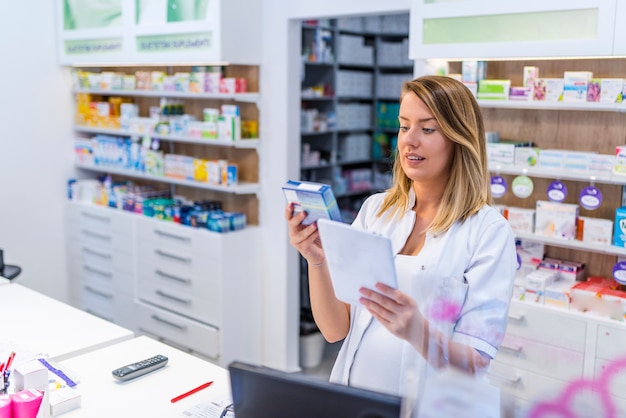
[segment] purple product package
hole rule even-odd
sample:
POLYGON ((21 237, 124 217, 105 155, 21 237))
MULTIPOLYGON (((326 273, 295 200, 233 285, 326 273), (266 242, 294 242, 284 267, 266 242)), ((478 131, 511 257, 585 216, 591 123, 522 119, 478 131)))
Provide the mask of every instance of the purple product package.
POLYGON ((529 87, 511 87, 509 93, 509 100, 521 100, 526 101, 531 100, 532 96, 531 95, 531 88, 529 87))

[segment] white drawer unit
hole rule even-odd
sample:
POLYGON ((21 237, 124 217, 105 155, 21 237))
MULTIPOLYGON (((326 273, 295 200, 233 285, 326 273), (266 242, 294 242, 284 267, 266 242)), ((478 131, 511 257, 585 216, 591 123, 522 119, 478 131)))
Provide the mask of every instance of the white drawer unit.
MULTIPOLYGON (((530 302, 512 301, 506 335, 488 374, 491 383, 499 387, 506 394, 512 396, 521 404, 531 405, 541 400, 556 401, 563 391, 578 383, 584 382, 581 395, 577 392, 577 396, 588 397, 588 405, 597 405, 597 402, 605 402, 606 398, 592 394, 593 380, 598 379, 618 362, 626 362, 626 323, 590 314, 547 306, 530 302)), ((624 370, 616 371, 609 380, 608 390, 611 401, 619 413, 617 416, 626 416, 626 364, 624 370)))
POLYGON ((100 227, 96 228, 92 226, 85 225, 78 223, 70 223, 69 228, 69 235, 71 239, 91 247, 112 250, 127 253, 132 251, 132 239, 128 234, 130 229, 124 234, 119 233, 110 229, 108 230, 104 230, 100 227))
POLYGON ((504 364, 531 371, 561 380, 566 380, 578 379, 583 376, 584 358, 584 352, 580 351, 571 350, 556 346, 507 334, 496 356, 495 361, 504 364))
POLYGON ((129 328, 132 323, 132 315, 130 311, 134 292, 134 254, 133 215, 111 209, 74 203, 68 203, 68 271, 70 275, 70 300, 77 307, 118 324, 129 328))
MULTIPOLYGON (((252 226, 240 231, 221 234, 201 229, 167 223, 154 219, 139 216, 136 220, 137 240, 137 258, 136 295, 139 303, 142 307, 150 306, 162 313, 167 312, 170 319, 185 321, 187 327, 193 329, 192 325, 218 330, 223 352, 213 352, 184 345, 215 360, 222 365, 227 365, 229 361, 236 359, 260 360, 260 282, 255 251, 248 252, 244 263, 240 258, 243 248, 254 248, 258 230, 252 226)), ((161 323, 153 318, 149 332, 154 336, 170 339, 172 331, 166 322, 161 323)), ((176 342, 185 340, 177 337, 176 342)), ((141 326, 146 330, 146 323, 141 326)))
POLYGON ((568 314, 568 311, 559 312, 553 309, 540 305, 535 305, 531 303, 521 303, 514 301, 511 304, 507 329, 507 334, 526 338, 532 340, 548 343, 548 344, 581 352, 585 352, 585 347, 587 328, 587 322, 583 319, 568 314))
POLYGON ((106 208, 69 202, 69 271, 71 275, 71 295, 73 304, 96 315, 120 324, 139 333, 145 333, 201 355, 223 366, 234 360, 261 363, 261 281, 257 247, 258 228, 248 227, 243 230, 221 234, 106 208), (245 252, 245 261, 241 260, 244 249, 251 249, 245 252))
POLYGON ((566 384, 561 380, 552 378, 524 369, 515 367, 497 362, 493 362, 488 373, 488 378, 491 384, 498 387, 505 393, 525 401, 534 401, 556 397, 566 384))
POLYGON ((141 333, 146 333, 168 342, 184 347, 194 352, 197 352, 214 360, 218 360, 221 354, 220 343, 220 331, 219 329, 164 310, 138 301, 134 304, 134 308, 136 320, 136 328, 141 333))
MULTIPOLYGON (((141 221, 137 223, 137 236, 140 243, 148 245, 153 248, 165 248, 175 253, 181 253, 185 254, 197 252, 205 255, 207 254, 220 252, 222 238, 227 234, 207 233, 209 231, 202 229, 168 223, 149 218, 140 218, 141 221)), ((216 254, 216 258, 220 255, 216 254)))
MULTIPOLYGON (((596 357, 605 360, 613 360, 626 358, 626 327, 624 326, 617 327, 599 323, 596 342, 596 357)), ((626 370, 624 372, 626 375, 626 370)))
POLYGON ((130 235, 131 231, 132 220, 133 214, 116 210, 111 208, 75 203, 69 203, 69 207, 68 212, 70 221, 95 232, 108 233, 114 232, 120 235, 130 235))
POLYGON ((196 278, 190 282, 188 286, 160 283, 147 279, 140 279, 137 285, 137 297, 142 300, 146 301, 163 308, 214 326, 220 326, 220 303, 219 292, 217 288, 211 289, 204 286, 193 286, 192 283, 202 284, 207 282, 202 282, 200 278, 196 278), (195 290, 204 288, 204 291, 195 290))
POLYGON ((97 248, 74 241, 69 244, 68 252, 70 257, 71 264, 86 265, 97 267, 101 270, 122 271, 132 273, 134 269, 134 264, 133 253, 122 253, 108 249, 97 248))
POLYGON ((153 272, 159 271, 168 274, 174 280, 178 278, 184 281, 198 277, 205 277, 207 273, 216 268, 219 275, 221 260, 209 249, 205 249, 203 254, 201 251, 195 252, 185 252, 164 246, 156 246, 146 241, 139 241, 142 242, 137 251, 138 263, 142 268, 147 266, 153 272))
POLYGON ((134 318, 132 309, 133 303, 132 295, 116 292, 112 292, 108 289, 97 285, 86 283, 78 285, 74 290, 76 297, 79 301, 77 305, 80 309, 129 329, 134 328, 134 318))
POLYGON ((81 279, 80 284, 88 284, 106 288, 115 293, 121 293, 129 295, 134 295, 134 277, 131 272, 118 270, 105 266, 85 262, 81 263, 74 263, 68 268, 72 277, 81 279))

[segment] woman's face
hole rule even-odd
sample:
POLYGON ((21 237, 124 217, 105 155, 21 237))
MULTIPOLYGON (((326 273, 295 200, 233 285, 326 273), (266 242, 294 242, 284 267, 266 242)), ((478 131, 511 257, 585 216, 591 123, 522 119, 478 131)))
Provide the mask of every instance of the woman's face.
POLYGON ((446 182, 449 176, 454 147, 454 143, 444 136, 435 118, 426 105, 413 92, 409 92, 403 97, 400 107, 399 115, 398 154, 397 158, 400 158, 401 165, 406 175, 415 182, 446 182))

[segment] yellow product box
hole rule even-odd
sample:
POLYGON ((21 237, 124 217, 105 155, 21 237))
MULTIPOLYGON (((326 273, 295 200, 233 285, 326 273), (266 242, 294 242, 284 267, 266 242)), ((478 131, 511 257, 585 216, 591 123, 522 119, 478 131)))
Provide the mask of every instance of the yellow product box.
POLYGON ((208 178, 207 171, 207 160, 201 159, 199 159, 195 158, 193 164, 194 162, 194 180, 196 181, 203 182, 207 182, 208 178))

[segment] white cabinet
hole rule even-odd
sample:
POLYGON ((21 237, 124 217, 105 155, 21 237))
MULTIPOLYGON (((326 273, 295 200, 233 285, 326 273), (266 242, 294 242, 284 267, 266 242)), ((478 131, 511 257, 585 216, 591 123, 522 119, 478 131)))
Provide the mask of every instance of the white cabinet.
POLYGON ((69 202, 69 258, 72 289, 72 301, 76 306, 141 333, 147 334, 188 351, 195 353, 223 366, 234 360, 261 363, 261 281, 257 251, 258 228, 251 226, 239 231, 220 234, 203 229, 174 224, 113 209, 69 202))
POLYGON ((84 310, 125 327, 132 328, 132 316, 130 312, 132 304, 134 268, 134 230, 131 214, 113 211, 105 208, 68 203, 68 268, 70 276, 70 299, 73 304, 84 310))
POLYGON ((163 63, 175 65, 186 62, 202 62, 250 64, 259 64, 261 60, 261 2, 244 0, 178 1, 154 0, 145 1, 135 0, 121 0, 106 3, 81 1, 73 2, 56 0, 59 44, 59 59, 61 63, 70 65, 94 63, 98 65, 109 63, 125 65, 139 63, 144 64, 163 63))
POLYGON ((626 2, 617 0, 616 2, 615 19, 617 23, 615 26, 614 39, 613 51, 613 55, 618 56, 626 56, 626 28, 623 23, 626 18, 626 2))
POLYGON ((606 56, 624 54, 624 41, 615 42, 620 51, 613 49, 613 41, 622 30, 616 23, 616 7, 623 8, 617 0, 571 0, 566 2, 557 0, 529 1, 495 1, 468 0, 451 2, 441 1, 412 0, 411 15, 410 58, 416 59, 447 58, 473 58, 478 59, 524 57, 537 57, 606 56))
POLYGON ((525 401, 530 401, 546 394, 546 390, 559 390, 569 381, 582 378, 584 371, 584 362, 587 327, 586 321, 561 312, 556 312, 527 303, 519 303, 513 302, 510 310, 506 336, 490 370, 491 380, 505 391, 525 401))
POLYGON ((612 402, 621 417, 626 411, 626 359, 623 349, 626 345, 626 324, 585 313, 551 307, 531 302, 512 301, 507 330, 503 343, 493 361, 488 375, 491 382, 502 389, 504 394, 514 397, 524 409, 539 402, 556 400, 564 390, 572 388, 584 381, 582 396, 588 396, 603 386, 597 384, 605 373, 610 375, 602 403, 612 402), (594 385, 587 384, 595 381, 594 385))
MULTIPOLYGON (((624 347, 626 347, 626 327, 621 327, 603 324, 598 324, 598 336, 596 342, 596 355, 594 361, 594 379, 606 379, 608 390, 618 404, 626 406, 626 357, 624 351, 624 347)), ((621 409, 621 411, 626 411, 626 409, 621 409)))

